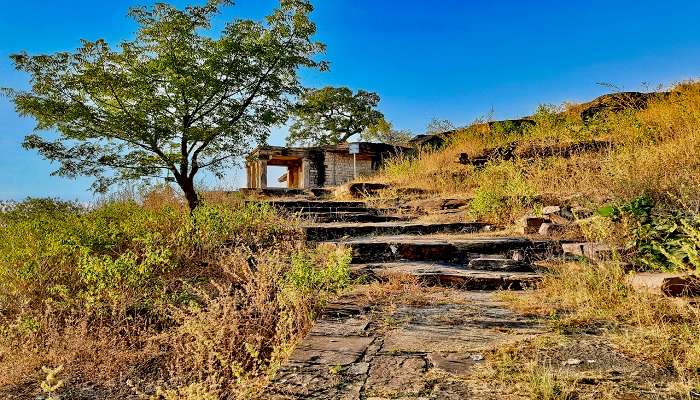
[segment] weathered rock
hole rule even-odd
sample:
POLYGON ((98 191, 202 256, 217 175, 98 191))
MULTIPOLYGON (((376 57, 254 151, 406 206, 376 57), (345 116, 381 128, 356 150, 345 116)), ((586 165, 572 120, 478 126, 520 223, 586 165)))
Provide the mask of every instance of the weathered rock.
POLYGON ((561 211, 561 207, 559 206, 546 206, 542 208, 542 214, 544 215, 548 215, 560 212, 561 211))
POLYGON ((700 296, 700 277, 690 274, 658 273, 638 273, 631 276, 629 280, 631 285, 638 290, 648 291, 654 293, 661 294, 672 297, 680 297, 684 296, 695 297, 700 296))
POLYGON ((529 215, 522 218, 519 222, 520 227, 523 234, 534 234, 538 233, 540 228, 543 223, 548 221, 543 217, 529 215))
POLYGON ((422 235, 438 233, 472 233, 487 230, 492 226, 488 224, 480 222, 427 223, 407 222, 400 222, 356 223, 324 223, 306 224, 303 228, 306 234, 307 240, 318 241, 324 241, 345 238, 378 235, 422 235))
POLYGON ((581 118, 586 121, 594 117, 599 114, 607 112, 617 113, 626 109, 645 109, 650 99, 657 98, 668 94, 663 92, 659 93, 623 92, 617 92, 603 95, 589 102, 579 106, 581 118))
POLYGON ((568 233, 573 233, 581 229, 576 225, 569 224, 567 225, 563 225, 551 222, 545 222, 539 227, 538 233, 543 236, 560 236, 564 235, 568 233))
POLYGON ((481 257, 469 261, 468 268, 477 270, 492 271, 522 272, 530 272, 534 271, 531 265, 523 261, 519 261, 512 259, 493 257, 481 257))
POLYGON ((408 207, 422 212, 431 212, 443 210, 455 210, 465 206, 468 204, 467 200, 461 199, 428 198, 430 199, 424 199, 414 200, 406 204, 408 207))
POLYGON ((318 223, 349 222, 365 223, 372 222, 385 222, 406 220, 411 217, 400 215, 394 215, 378 214, 375 212, 363 211, 365 212, 333 211, 313 211, 303 213, 300 217, 304 219, 318 223))
POLYGON ((483 361, 483 357, 481 354, 459 353, 436 352, 428 353, 428 359, 434 368, 437 368, 449 373, 456 375, 463 375, 468 374, 472 366, 483 361))
POLYGON ((417 355, 378 355, 373 361, 366 384, 368 396, 379 396, 392 398, 410 396, 415 396, 421 393, 426 386, 426 382, 421 378, 427 371, 428 364, 424 357, 417 355))
POLYGON ((542 209, 543 216, 551 222, 557 224, 562 225, 566 225, 575 220, 575 216, 569 207, 553 206, 547 206, 542 209))
POLYGON ((599 243, 585 242, 587 243, 563 243, 562 248, 564 255, 568 255, 588 258, 590 261, 604 261, 613 259, 617 250, 608 245, 599 243))
POLYGON ((425 285, 458 288, 464 290, 519 290, 532 287, 541 280, 541 275, 533 272, 470 270, 458 265, 420 261, 413 262, 373 263, 353 266, 352 271, 357 275, 362 274, 380 279, 388 279, 393 276, 414 276, 425 285))
MULTIPOLYGON (((522 316, 504 307, 501 303, 494 301, 490 293, 453 291, 449 296, 456 304, 397 305, 398 307, 371 307, 371 312, 362 308, 359 315, 354 308, 347 313, 323 315, 298 347, 305 350, 283 364, 261 398, 280 400, 296 399, 301 400, 344 399, 350 400, 399 398, 416 399, 455 399, 470 398, 467 384, 456 377, 437 381, 428 372, 431 367, 456 375, 468 373, 471 366, 483 360, 483 351, 505 342, 544 332, 544 327, 536 320, 522 316), (367 324, 369 318, 375 321, 401 321, 394 329, 384 330, 376 323, 367 324), (324 337, 334 341, 327 343, 317 343, 324 337), (355 334, 364 325, 364 336, 355 334), (311 349, 317 349, 317 357, 307 352, 311 349), (356 361, 345 364, 350 358, 356 361)), ((342 297, 335 309, 346 310, 347 304, 358 301, 352 293, 342 297)))
POLYGON ((290 361, 294 363, 310 363, 331 366, 339 365, 344 366, 358 361, 373 339, 369 337, 359 336, 337 336, 325 335, 312 335, 299 345, 290 357, 290 361))
POLYGON ((521 261, 540 258, 561 253, 561 248, 558 243, 550 240, 533 240, 517 237, 490 237, 461 239, 420 237, 405 235, 399 236, 384 236, 357 238, 351 238, 337 242, 329 242, 352 248, 353 263, 364 263, 394 261, 438 261, 466 263, 475 258, 494 256, 501 258, 512 258, 516 251, 520 251, 521 261))
POLYGON ((596 243, 586 243, 583 247, 584 256, 593 261, 604 261, 611 260, 614 258, 616 251, 612 246, 606 244, 596 243))
POLYGON ((348 191, 351 196, 356 198, 360 198, 370 196, 375 196, 382 190, 389 189, 390 185, 382 183, 377 183, 364 182, 360 183, 352 183, 348 185, 348 191))

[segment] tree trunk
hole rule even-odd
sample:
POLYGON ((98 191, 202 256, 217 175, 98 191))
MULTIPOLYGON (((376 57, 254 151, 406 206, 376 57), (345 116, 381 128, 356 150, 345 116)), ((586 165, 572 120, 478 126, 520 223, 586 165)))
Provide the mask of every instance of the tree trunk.
POLYGON ((193 212, 199 204, 199 198, 195 189, 193 179, 186 178, 182 178, 178 183, 184 194, 189 206, 190 212, 193 212))

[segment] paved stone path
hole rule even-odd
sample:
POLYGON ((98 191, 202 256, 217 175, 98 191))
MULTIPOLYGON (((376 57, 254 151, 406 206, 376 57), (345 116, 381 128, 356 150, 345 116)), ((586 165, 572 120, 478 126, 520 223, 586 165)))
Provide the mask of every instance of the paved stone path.
POLYGON ((358 305, 358 301, 351 293, 331 305, 278 373, 269 390, 268 399, 387 399, 391 398, 432 399, 489 398, 487 393, 478 393, 479 388, 470 388, 467 382, 459 378, 468 373, 473 365, 483 362, 485 351, 505 342, 518 340, 540 333, 543 329, 537 322, 507 310, 487 292, 451 290, 448 303, 375 307, 358 305))

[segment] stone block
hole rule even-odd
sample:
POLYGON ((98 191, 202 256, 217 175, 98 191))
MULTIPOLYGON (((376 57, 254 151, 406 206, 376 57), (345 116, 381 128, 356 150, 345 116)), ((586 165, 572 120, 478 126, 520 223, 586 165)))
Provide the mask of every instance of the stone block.
POLYGON ((593 261, 602 261, 611 260, 614 256, 615 252, 614 248, 608 245, 599 243, 586 243, 583 248, 584 256, 593 261))
POLYGON ((565 225, 575 220, 575 216, 569 207, 553 206, 547 206, 542 209, 542 213, 544 217, 557 224, 565 225))
POLYGON ((428 359, 435 369, 437 368, 454 375, 465 375, 469 373, 472 366, 483 361, 483 356, 478 353, 471 354, 467 353, 455 353, 433 352, 428 354, 428 359))
POLYGON ((468 268, 477 270, 492 271, 522 272, 532 272, 533 270, 531 265, 523 261, 518 261, 511 259, 492 257, 481 257, 470 260, 468 264, 468 268))
POLYGON ((520 222, 521 232, 524 234, 534 234, 538 233, 540 228, 542 224, 548 221, 545 217, 541 217, 529 215, 521 218, 520 222))
POLYGON ((669 273, 639 273, 629 277, 629 282, 635 289, 668 296, 673 297, 680 297, 684 296, 695 297, 700 296, 700 277, 693 275, 688 275, 669 273))
POLYGON ((600 243, 587 242, 585 243, 562 243, 562 249, 565 255, 570 255, 582 257, 585 257, 592 261, 603 261, 610 260, 615 256, 616 249, 608 245, 600 243))
POLYGON ((564 255, 569 255, 581 257, 584 257, 584 247, 585 243, 562 243, 562 248, 564 255))

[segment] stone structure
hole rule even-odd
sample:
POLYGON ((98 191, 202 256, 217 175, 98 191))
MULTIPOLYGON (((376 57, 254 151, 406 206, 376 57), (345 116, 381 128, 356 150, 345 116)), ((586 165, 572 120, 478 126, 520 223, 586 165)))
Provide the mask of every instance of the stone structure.
POLYGON ((267 166, 287 166, 287 174, 279 179, 287 182, 287 187, 291 189, 308 189, 339 185, 351 181, 357 176, 367 175, 380 168, 386 158, 412 150, 408 148, 379 143, 360 142, 314 147, 293 147, 261 146, 252 151, 246 158, 247 187, 253 189, 264 189, 268 187, 267 166), (350 151, 352 145, 358 151, 353 155, 350 151))

